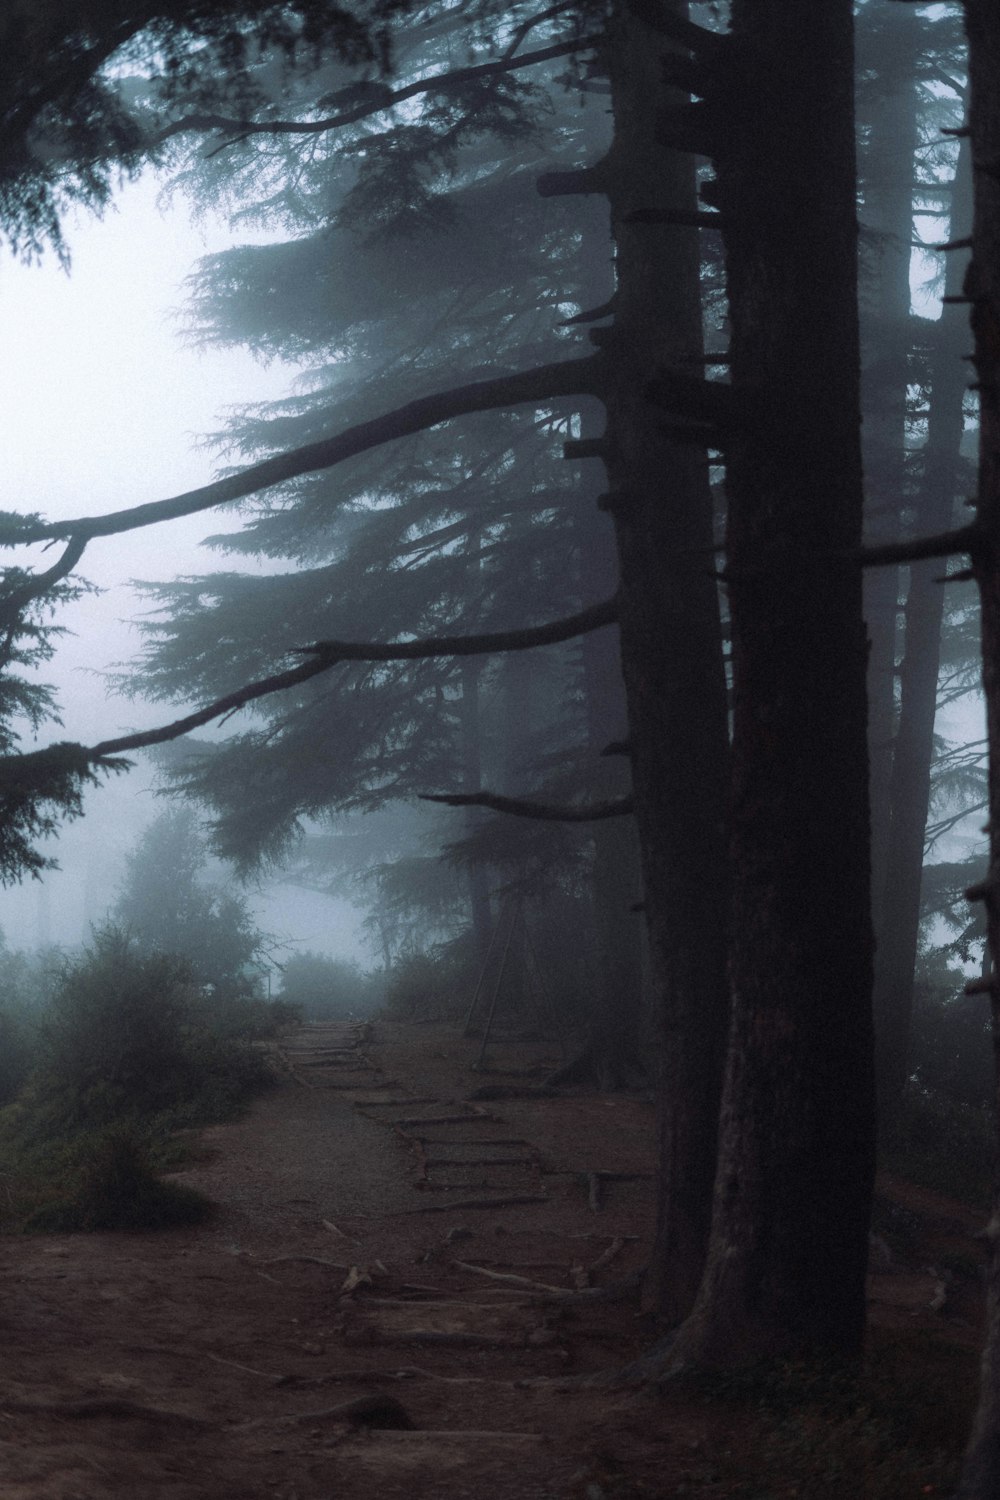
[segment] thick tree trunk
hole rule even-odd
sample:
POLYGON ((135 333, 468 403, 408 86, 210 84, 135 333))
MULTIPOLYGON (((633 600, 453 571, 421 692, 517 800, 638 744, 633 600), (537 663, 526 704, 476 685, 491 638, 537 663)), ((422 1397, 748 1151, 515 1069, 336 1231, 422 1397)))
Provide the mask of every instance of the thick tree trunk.
MULTIPOLYGON (((664 365, 702 374, 698 230, 648 221, 649 212, 691 213, 697 206, 692 160, 658 143, 665 43, 624 5, 613 20, 611 81, 615 136, 608 167, 618 275, 613 329, 603 334, 615 371, 607 396, 608 426, 605 450, 621 577, 621 652, 628 706, 636 816, 640 842, 657 1039, 659 1119, 659 1218, 651 1274, 656 1308, 673 1326, 690 1308, 704 1264, 715 1165, 721 1074, 728 1014, 725 972, 728 914, 725 826, 728 769, 726 702, 718 593, 712 570, 712 511, 705 443, 695 447, 659 413, 647 396, 650 375, 664 365), (629 222, 636 210, 647 215, 647 222, 629 222)), ((687 5, 669 2, 663 9, 684 17, 687 5)))
MULTIPOLYGON (((891 812, 875 969, 876 1071, 880 1114, 885 1120, 896 1108, 909 1074, 910 1043, 920 919, 921 876, 930 790, 944 598, 941 560, 911 563, 905 614, 905 648, 900 670, 901 697, 891 783, 891 812)), ((963 403, 968 377, 962 358, 969 340, 963 308, 946 302, 933 334, 930 409, 914 528, 916 536, 940 534, 950 526, 959 500, 960 448, 964 425, 963 403)), ((951 239, 967 236, 969 225, 969 152, 963 143, 952 200, 951 239)), ((960 293, 966 257, 952 252, 948 260, 946 290, 951 297, 960 293)))
POLYGON ((732 842, 732 1024, 721 1123, 719 1168, 708 1262, 697 1303, 668 1356, 670 1363, 726 1364, 776 1354, 857 1356, 863 1341, 868 1230, 874 1171, 874 1113, 865 638, 859 568, 844 558, 860 545, 862 515, 856 277, 853 25, 852 0, 734 0, 726 87, 717 94, 721 123, 717 196, 724 223, 732 337, 733 413, 728 439, 729 549, 727 562, 733 641, 734 703, 732 842))
MULTIPOLYGON (((972 559, 982 601, 983 671, 989 745, 989 868, 984 888, 990 949, 1000 954, 1000 9, 994 0, 965 0, 970 53, 970 115, 974 197, 973 256, 966 283, 972 302, 976 376, 980 391, 981 418, 978 521, 982 535, 972 559)), ((1000 1492, 1000 1187, 989 1228, 990 1252, 986 1348, 983 1357, 980 1400, 959 1492, 960 1500, 994 1500, 1000 1492)), ((997 1068, 997 1106, 1000 1119, 1000 986, 995 973, 984 983, 991 1003, 997 1068)))

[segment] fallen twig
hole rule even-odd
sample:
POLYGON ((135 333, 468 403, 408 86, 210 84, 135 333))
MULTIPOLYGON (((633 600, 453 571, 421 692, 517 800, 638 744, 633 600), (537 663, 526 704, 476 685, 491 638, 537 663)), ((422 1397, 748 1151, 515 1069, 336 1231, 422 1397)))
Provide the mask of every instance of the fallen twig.
POLYGON ((441 1203, 428 1203, 406 1211, 411 1214, 433 1212, 441 1212, 472 1209, 487 1209, 535 1203, 550 1203, 554 1200, 547 1194, 525 1194, 499 1198, 473 1199, 441 1203))
POLYGON ((456 1260, 451 1263, 456 1268, 501 1282, 556 1296, 572 1295, 571 1289, 558 1287, 548 1284, 534 1281, 514 1273, 501 1272, 462 1261, 456 1260))

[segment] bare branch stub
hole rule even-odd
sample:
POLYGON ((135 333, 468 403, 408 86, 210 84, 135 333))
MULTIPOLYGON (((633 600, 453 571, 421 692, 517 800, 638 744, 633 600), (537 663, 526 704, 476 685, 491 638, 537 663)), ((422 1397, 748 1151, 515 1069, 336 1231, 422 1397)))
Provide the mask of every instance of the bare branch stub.
POLYGON ((631 815, 634 811, 634 803, 631 795, 603 802, 579 806, 547 804, 480 791, 475 793, 425 794, 419 799, 454 806, 480 806, 499 813, 542 821, 565 822, 591 822, 631 815))

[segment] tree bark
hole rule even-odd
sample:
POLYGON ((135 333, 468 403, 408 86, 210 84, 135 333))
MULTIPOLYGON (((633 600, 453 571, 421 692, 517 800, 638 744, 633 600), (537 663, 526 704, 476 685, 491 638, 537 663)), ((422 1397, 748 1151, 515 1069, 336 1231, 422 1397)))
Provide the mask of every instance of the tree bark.
MULTIPOLYGON (((976 378, 980 394, 981 425, 977 515, 982 534, 972 560, 982 605, 983 681, 986 699, 989 752, 989 865, 984 890, 990 951, 1000 954, 1000 10, 994 0, 965 0, 970 70, 970 116, 974 206, 972 259, 965 285, 972 302, 976 378)), ((959 1490, 959 1500, 993 1500, 1000 1492, 1000 1187, 998 1183, 989 1230, 990 1250, 986 1342, 982 1364, 980 1398, 959 1490)), ((991 1006, 997 1071, 997 1111, 1000 1119, 1000 989, 995 970, 992 979, 985 981, 991 1006)))
MULTIPOLYGON (((621 582, 620 633, 651 968, 659 1103, 659 1210, 651 1277, 655 1309, 671 1327, 688 1313, 701 1275, 709 1228, 728 1007, 725 973, 728 896, 725 830, 728 766, 726 699, 718 593, 712 566, 712 509, 705 436, 696 447, 646 397, 650 376, 661 366, 702 373, 699 231, 688 222, 661 222, 665 216, 683 220, 697 208, 693 161, 658 142, 664 61, 675 53, 634 10, 622 4, 613 18, 609 50, 615 135, 608 166, 612 228, 616 243, 617 287, 613 328, 601 343, 609 352, 606 504, 615 523, 621 582)), ((685 21, 688 6, 671 1, 656 14, 685 21)), ((684 96, 668 91, 667 104, 683 102, 684 96)))
POLYGON ((856 275, 853 16, 851 0, 734 0, 727 81, 715 98, 722 120, 715 195, 722 213, 730 303, 733 389, 747 420, 731 430, 728 445, 729 546, 727 562, 733 642, 732 980, 733 1014, 720 1132, 720 1156, 708 1263, 696 1305, 667 1355, 670 1366, 730 1364, 773 1355, 855 1357, 862 1348, 875 1134, 871 1005, 872 963, 865 674, 867 656, 859 568, 831 560, 860 546, 862 513, 856 275))

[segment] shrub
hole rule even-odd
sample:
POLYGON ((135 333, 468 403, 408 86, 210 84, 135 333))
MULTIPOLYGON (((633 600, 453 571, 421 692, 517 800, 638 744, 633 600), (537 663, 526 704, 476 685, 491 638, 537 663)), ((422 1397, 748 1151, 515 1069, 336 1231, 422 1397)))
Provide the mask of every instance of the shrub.
POLYGON ((166 1144, 179 1128, 225 1117, 273 1077, 259 1039, 289 1021, 285 1007, 234 995, 208 994, 193 983, 189 967, 177 956, 143 953, 117 928, 99 930, 78 961, 65 964, 51 1004, 38 1025, 38 1063, 14 1102, 0 1112, 0 1177, 6 1194, 6 1221, 50 1229, 148 1228, 195 1220, 205 1214, 205 1200, 156 1176, 167 1159, 166 1144))
POLYGON ((373 978, 363 972, 357 962, 307 951, 293 956, 283 965, 281 1000, 297 1009, 307 1020, 318 1020, 368 1014, 373 1009, 376 999, 373 978))
POLYGON ((212 1210, 209 1200, 189 1187, 160 1179, 157 1173, 154 1152, 148 1135, 133 1124, 124 1123, 78 1138, 64 1156, 63 1184, 57 1183, 54 1196, 27 1217, 26 1229, 51 1232, 155 1229, 202 1222, 212 1210))
POLYGON ((467 945, 457 941, 438 945, 426 951, 414 951, 402 956, 394 963, 386 985, 385 1006, 387 1015, 398 1020, 455 1020, 467 1010, 475 987, 476 974, 467 945))

